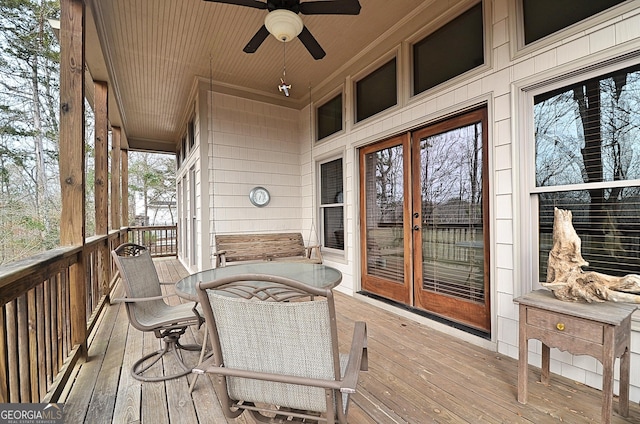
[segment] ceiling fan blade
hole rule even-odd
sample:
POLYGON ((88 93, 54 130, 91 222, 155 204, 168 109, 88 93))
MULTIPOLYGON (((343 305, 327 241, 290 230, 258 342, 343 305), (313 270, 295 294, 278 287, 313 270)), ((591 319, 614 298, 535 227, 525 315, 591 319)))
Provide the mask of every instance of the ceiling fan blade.
POLYGON ((336 0, 332 1, 312 1, 301 3, 299 5, 299 12, 306 15, 317 14, 333 14, 356 15, 360 14, 361 7, 358 0, 336 0))
POLYGON ((243 51, 247 53, 254 53, 260 46, 264 41, 270 34, 265 25, 263 25, 256 33, 244 48, 243 51))
POLYGON ((325 52, 315 38, 309 31, 305 26, 302 31, 298 36, 300 40, 307 49, 312 56, 317 60, 322 59, 326 54, 325 52))
POLYGON ((236 5, 243 6, 260 9, 267 9, 267 4, 257 0, 203 0, 205 1, 221 3, 236 5))

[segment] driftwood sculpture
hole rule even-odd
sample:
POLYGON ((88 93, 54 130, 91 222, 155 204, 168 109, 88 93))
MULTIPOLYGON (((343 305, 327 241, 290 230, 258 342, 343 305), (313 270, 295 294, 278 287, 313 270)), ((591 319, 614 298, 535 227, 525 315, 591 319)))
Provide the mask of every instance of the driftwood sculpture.
POLYGON ((553 238, 553 246, 549 254, 547 281, 541 284, 553 292, 556 298, 566 301, 573 301, 584 300, 590 303, 606 301, 640 303, 640 275, 631 274, 621 277, 617 277, 595 272, 585 272, 581 269, 589 263, 583 259, 581 251, 581 240, 572 225, 572 215, 571 211, 555 208, 554 213, 553 238))

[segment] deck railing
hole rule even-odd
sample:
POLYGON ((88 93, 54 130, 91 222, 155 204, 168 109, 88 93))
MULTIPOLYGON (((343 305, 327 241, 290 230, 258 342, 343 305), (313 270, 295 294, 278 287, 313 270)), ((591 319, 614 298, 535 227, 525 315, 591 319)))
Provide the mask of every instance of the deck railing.
POLYGON ((129 242, 146 246, 152 256, 160 257, 161 256, 177 256, 177 225, 166 225, 164 226, 141 226, 129 227, 128 236, 129 242))
POLYGON ((115 269, 110 257, 110 252, 121 243, 128 241, 147 245, 154 256, 176 255, 176 226, 157 227, 133 227, 112 232, 108 235, 88 238, 84 246, 61 247, 0 267, 0 367, 0 403, 23 403, 54 402, 58 399, 75 364, 85 354, 83 345, 72 343, 75 339, 72 328, 73 311, 84 310, 87 316, 87 336, 109 299, 114 282, 115 269), (79 263, 83 264, 85 275, 84 282, 85 305, 78 305, 71 295, 72 268, 79 263))

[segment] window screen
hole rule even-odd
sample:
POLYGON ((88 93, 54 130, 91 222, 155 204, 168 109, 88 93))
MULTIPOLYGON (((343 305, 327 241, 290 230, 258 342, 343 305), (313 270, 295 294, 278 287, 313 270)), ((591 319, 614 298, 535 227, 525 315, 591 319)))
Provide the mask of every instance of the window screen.
POLYGON ((390 61, 356 83, 356 121, 358 122, 367 118, 397 104, 396 59, 390 61))
POLYGON ((531 43, 551 34, 616 5, 625 2, 623 0, 522 0, 522 4, 525 33, 525 44, 531 43))
POLYGON ((322 225, 323 246, 331 249, 344 250, 344 204, 343 181, 343 164, 342 157, 320 165, 321 190, 320 197, 320 213, 322 225))
POLYGON ((194 147, 195 141, 195 128, 193 120, 190 120, 188 124, 188 131, 187 135, 189 139, 189 146, 190 150, 194 147))
POLYGON ((342 112, 342 95, 341 93, 318 108, 317 113, 317 140, 320 140, 330 135, 342 130, 343 119, 342 112))
POLYGON ((422 92, 484 63, 483 23, 482 2, 475 6, 414 45, 413 50, 414 84, 414 95, 422 92))

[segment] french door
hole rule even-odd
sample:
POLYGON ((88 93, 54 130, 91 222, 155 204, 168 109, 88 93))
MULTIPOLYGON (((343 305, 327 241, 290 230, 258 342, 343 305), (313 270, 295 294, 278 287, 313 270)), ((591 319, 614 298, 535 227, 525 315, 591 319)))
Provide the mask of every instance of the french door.
POLYGON ((360 154, 361 207, 362 289, 485 332, 490 332, 489 261, 488 247, 487 168, 486 109, 482 108, 450 119, 419 130, 361 149, 360 154))
POLYGON ((410 196, 405 196, 406 188, 410 186, 410 162, 407 158, 410 144, 410 134, 406 135, 363 148, 360 152, 360 177, 361 187, 360 191, 361 229, 361 265, 362 285, 364 290, 407 304, 412 304, 411 285, 411 244, 411 221, 405 218, 410 215, 410 196))

